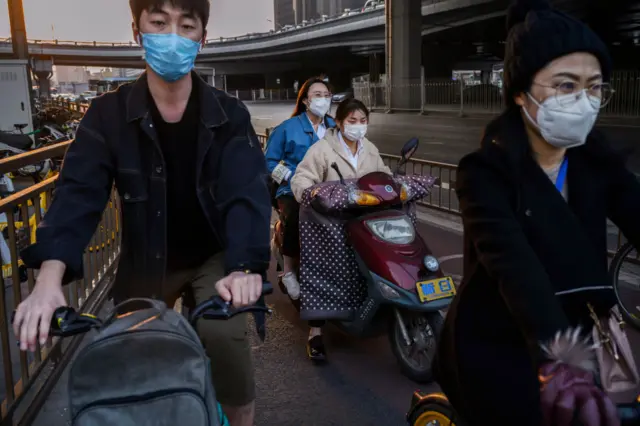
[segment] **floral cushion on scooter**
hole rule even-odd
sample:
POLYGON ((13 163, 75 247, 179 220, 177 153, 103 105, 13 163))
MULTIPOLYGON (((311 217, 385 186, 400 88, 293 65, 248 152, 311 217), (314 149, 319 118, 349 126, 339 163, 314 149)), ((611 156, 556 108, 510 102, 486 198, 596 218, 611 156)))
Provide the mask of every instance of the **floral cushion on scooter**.
MULTIPOLYGON (((300 256, 301 316, 302 320, 351 320, 367 296, 366 280, 361 274, 353 251, 348 243, 346 229, 348 218, 340 213, 356 206, 350 199, 350 193, 355 187, 356 180, 346 180, 345 185, 338 182, 325 182, 307 189, 303 194, 300 207, 300 231, 301 249, 300 256)), ((397 176, 396 180, 400 185, 405 184, 409 191, 409 196, 403 207, 414 223, 416 223, 415 202, 428 196, 437 179, 431 176, 397 176)))

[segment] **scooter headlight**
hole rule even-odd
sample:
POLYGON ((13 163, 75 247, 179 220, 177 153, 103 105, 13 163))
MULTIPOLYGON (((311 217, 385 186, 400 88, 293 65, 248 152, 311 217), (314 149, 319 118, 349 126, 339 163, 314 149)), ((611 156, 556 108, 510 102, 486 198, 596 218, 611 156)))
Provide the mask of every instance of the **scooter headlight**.
POLYGON ((398 217, 400 218, 387 219, 371 220, 365 222, 367 226, 375 236, 386 242, 394 244, 408 244, 414 241, 415 237, 415 230, 411 222, 408 217, 398 217))
POLYGON ((438 260, 433 256, 429 255, 424 257, 424 264, 428 271, 435 272, 439 269, 439 265, 440 267, 438 260))

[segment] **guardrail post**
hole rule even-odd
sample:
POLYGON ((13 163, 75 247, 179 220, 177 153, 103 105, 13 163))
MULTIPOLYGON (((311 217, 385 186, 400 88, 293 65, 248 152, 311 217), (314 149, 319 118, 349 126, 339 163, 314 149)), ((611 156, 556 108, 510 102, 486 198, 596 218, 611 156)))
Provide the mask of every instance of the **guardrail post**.
POLYGON ((392 90, 390 82, 387 81, 385 84, 386 93, 385 106, 385 111, 386 113, 390 113, 392 112, 391 107, 391 94, 392 90))
POLYGON ((420 115, 424 115, 425 113, 426 95, 426 87, 425 70, 423 65, 421 68, 420 94, 421 94, 420 98, 421 100, 420 115))
POLYGON ((460 108, 459 115, 460 117, 464 117, 464 80, 462 79, 460 79, 460 108))

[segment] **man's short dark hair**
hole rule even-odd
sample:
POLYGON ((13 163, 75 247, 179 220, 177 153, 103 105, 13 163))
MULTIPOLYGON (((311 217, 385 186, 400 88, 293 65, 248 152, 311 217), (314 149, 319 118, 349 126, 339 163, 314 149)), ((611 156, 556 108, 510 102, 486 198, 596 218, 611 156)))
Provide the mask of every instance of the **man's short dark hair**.
POLYGON ((135 24, 138 25, 142 12, 151 10, 155 7, 161 7, 167 4, 183 9, 191 13, 200 19, 201 19, 204 28, 206 29, 209 20, 210 12, 210 0, 129 0, 130 6, 135 24))

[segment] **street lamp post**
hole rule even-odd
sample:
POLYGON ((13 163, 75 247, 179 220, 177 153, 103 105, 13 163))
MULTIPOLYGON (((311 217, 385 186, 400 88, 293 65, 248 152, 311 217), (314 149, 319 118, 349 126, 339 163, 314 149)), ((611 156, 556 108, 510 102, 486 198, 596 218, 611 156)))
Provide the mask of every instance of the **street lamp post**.
POLYGON ((24 14, 23 4, 22 0, 8 0, 8 4, 11 32, 11 37, 13 48, 13 52, 16 59, 27 60, 29 59, 27 35, 24 14))

